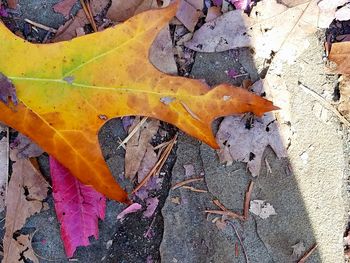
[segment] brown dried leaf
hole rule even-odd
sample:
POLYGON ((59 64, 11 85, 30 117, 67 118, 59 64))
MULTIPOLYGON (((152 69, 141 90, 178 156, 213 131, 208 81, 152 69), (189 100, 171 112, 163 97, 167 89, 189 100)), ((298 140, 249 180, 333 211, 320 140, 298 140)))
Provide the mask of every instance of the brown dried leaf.
POLYGON ((28 159, 17 159, 17 151, 11 151, 11 159, 15 162, 13 165, 13 172, 9 183, 6 201, 6 206, 7 208, 5 220, 5 234, 3 242, 4 246, 4 262, 17 262, 20 257, 18 253, 19 249, 18 241, 14 237, 14 233, 23 227, 27 218, 37 213, 42 209, 43 205, 42 201, 46 198, 49 185, 47 183, 37 169, 36 170, 28 159))
POLYGON ((157 162, 158 160, 157 154, 155 152, 152 145, 148 144, 147 147, 146 152, 141 162, 138 172, 137 171, 138 177, 138 183, 142 183, 141 182, 145 177, 150 172, 157 162))
POLYGON ((61 41, 70 40, 76 37, 76 32, 77 28, 81 28, 85 26, 85 24, 89 23, 89 22, 83 10, 79 10, 75 17, 69 20, 63 25, 59 27, 55 36, 52 40, 52 42, 57 42, 61 41))
POLYGON ((220 7, 216 6, 211 6, 213 7, 209 7, 208 10, 205 20, 205 22, 208 22, 213 20, 222 15, 220 7))
POLYGON ((349 120, 350 120, 350 76, 344 75, 342 75, 339 80, 340 84, 339 86, 340 96, 340 101, 338 107, 339 112, 346 118, 349 120))
POLYGON ((258 57, 270 58, 272 52, 280 52, 280 59, 291 62, 307 48, 309 44, 306 38, 309 34, 315 32, 318 24, 318 9, 316 0, 311 0, 306 3, 288 9, 287 7, 274 1, 264 1, 258 2, 251 12, 251 18, 239 10, 230 11, 214 20, 204 24, 200 29, 195 32, 192 40, 186 43, 186 47, 201 52, 219 52, 240 47, 252 46, 255 50, 258 57))
POLYGON ((7 0, 8 6, 8 7, 12 9, 16 9, 17 7, 18 0, 7 0))
POLYGON ((0 212, 4 211, 5 206, 5 202, 7 185, 8 178, 9 164, 9 131, 7 126, 3 125, 0 122, 0 212))
POLYGON ((154 8, 158 7, 157 1, 155 0, 148 1, 146 0, 131 0, 127 1, 123 0, 112 0, 112 3, 108 11, 106 16, 113 21, 118 22, 122 22, 133 16, 138 13, 154 8))
POLYGON ((15 146, 18 151, 17 157, 21 159, 26 158, 38 157, 39 156, 44 152, 39 146, 27 137, 20 133, 19 133, 14 142, 15 146))
MULTIPOLYGON (((127 143, 126 147, 125 162, 125 178, 133 179, 138 171, 147 149, 150 144, 150 141, 155 134, 158 130, 159 126, 159 120, 152 119, 144 123, 127 143)), ((129 132, 133 130, 140 121, 138 116, 134 121, 133 125, 130 127, 129 132)))
MULTIPOLYGON (((262 156, 267 146, 271 146, 271 147, 279 158, 283 157, 287 157, 287 153, 286 148, 288 143, 281 138, 281 129, 284 128, 276 120, 275 116, 271 113, 263 114, 263 117, 253 120, 249 118, 245 118, 234 116, 225 117, 220 126, 216 136, 218 142, 220 146, 218 153, 220 161, 229 165, 236 161, 246 162, 249 170, 253 176, 259 175, 261 166, 262 156)), ((263 94, 263 81, 257 81, 251 88, 256 94, 263 94)), ((289 130, 289 127, 285 127, 289 130)))
POLYGON ((189 1, 182 0, 178 11, 176 15, 176 16, 184 25, 189 31, 193 32, 197 23, 199 19, 202 14, 201 10, 198 10, 193 6, 189 3, 189 1))
POLYGON ((329 59, 335 63, 336 63, 336 72, 342 74, 350 74, 350 63, 348 57, 349 59, 350 49, 350 42, 341 42, 337 43, 333 43, 331 47, 331 51, 329 55, 329 59))
MULTIPOLYGON (((59 27, 57 32, 55 36, 52 41, 53 42, 58 42, 67 40, 71 40, 77 36, 77 29, 79 33, 80 32, 82 31, 78 28, 84 28, 85 24, 89 24, 89 20, 87 19, 86 15, 82 9, 80 9, 77 13, 75 17, 69 20, 63 25, 59 27)), ((108 0, 95 0, 90 3, 92 14, 95 15, 100 13, 105 9, 109 2, 108 0)))
POLYGON ((78 0, 63 0, 54 5, 53 8, 54 11, 61 14, 66 17, 68 17, 73 6, 77 1, 78 0))
POLYGON ((149 56, 151 63, 163 72, 174 75, 177 75, 177 67, 174 56, 173 51, 173 46, 169 30, 169 26, 166 26, 158 35, 151 47, 149 56))
POLYGON ((32 239, 30 235, 21 235, 15 238, 13 242, 13 246, 11 248, 11 256, 7 257, 7 261, 1 261, 5 263, 20 262, 28 262, 29 259, 30 261, 35 263, 39 263, 39 261, 35 254, 31 244, 32 239))

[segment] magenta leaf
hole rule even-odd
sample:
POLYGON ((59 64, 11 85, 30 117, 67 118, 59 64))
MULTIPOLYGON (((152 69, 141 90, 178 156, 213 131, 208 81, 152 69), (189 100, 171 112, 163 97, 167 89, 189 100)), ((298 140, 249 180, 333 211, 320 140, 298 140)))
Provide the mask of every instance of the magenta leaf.
POLYGON ((98 236, 98 218, 104 219, 106 206, 106 198, 101 194, 95 191, 92 187, 86 186, 79 182, 76 178, 71 175, 69 171, 50 155, 50 166, 53 188, 53 195, 57 217, 61 225, 61 237, 63 241, 67 257, 72 257, 75 251, 78 246, 87 246, 90 244, 89 237, 94 236, 97 240, 98 236))
POLYGON ((252 1, 250 0, 231 0, 231 3, 234 5, 236 9, 247 10, 248 10, 250 6, 252 1))
POLYGON ((223 0, 213 0, 213 4, 217 6, 221 6, 223 2, 223 0))
POLYGON ((126 208, 120 213, 118 214, 117 219, 123 221, 126 215, 128 215, 128 214, 137 212, 142 209, 142 206, 138 203, 134 203, 132 204, 126 208))

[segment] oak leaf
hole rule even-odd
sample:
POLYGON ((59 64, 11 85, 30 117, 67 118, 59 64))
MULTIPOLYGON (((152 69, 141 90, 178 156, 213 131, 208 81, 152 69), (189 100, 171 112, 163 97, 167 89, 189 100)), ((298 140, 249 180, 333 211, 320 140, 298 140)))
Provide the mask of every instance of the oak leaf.
POLYGON ((222 84, 211 89, 202 81, 167 75, 157 70, 148 60, 149 48, 158 33, 176 13, 178 2, 166 8, 148 11, 135 16, 123 23, 104 31, 76 38, 70 41, 43 45, 29 43, 11 33, 4 25, 0 23, 0 71, 12 81, 17 90, 18 104, 14 109, 0 102, 0 120, 34 140, 40 147, 54 157, 84 184, 93 186, 97 190, 112 199, 124 202, 129 201, 126 192, 116 183, 105 162, 99 146, 98 132, 108 119, 128 115, 141 115, 156 118, 170 123, 215 148, 219 148, 212 133, 211 123, 217 117, 248 112, 261 116, 264 112, 276 109, 271 102, 240 88, 236 88, 228 84, 222 84))

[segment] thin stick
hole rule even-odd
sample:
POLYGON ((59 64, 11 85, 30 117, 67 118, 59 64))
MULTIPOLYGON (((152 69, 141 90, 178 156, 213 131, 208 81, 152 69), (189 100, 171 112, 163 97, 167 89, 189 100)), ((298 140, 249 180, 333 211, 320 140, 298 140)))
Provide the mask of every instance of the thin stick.
POLYGON ((87 0, 86 6, 88 11, 91 18, 92 24, 92 26, 95 32, 99 31, 98 30, 98 29, 95 22, 91 9, 90 2, 90 0, 87 0))
POLYGON ((309 257, 316 249, 318 246, 319 245, 315 243, 311 249, 297 262, 300 263, 305 263, 306 261, 309 257))
POLYGON ((216 199, 212 201, 214 204, 224 211, 228 211, 228 209, 217 199, 216 199))
POLYGON ((193 178, 186 180, 183 181, 178 183, 171 187, 173 188, 170 189, 174 190, 185 185, 190 183, 199 181, 203 181, 204 179, 203 177, 199 177, 197 178, 193 178))
POLYGON ((125 139, 121 142, 117 148, 118 150, 121 146, 122 147, 125 149, 125 145, 134 135, 146 121, 149 118, 147 117, 143 117, 141 120, 134 128, 125 139))
POLYGON ((153 148, 155 150, 165 147, 171 142, 169 141, 165 141, 167 142, 164 142, 158 145, 153 148))
POLYGON ((233 223, 232 223, 229 221, 227 221, 232 227, 233 228, 240 243, 242 247, 242 250, 246 260, 246 263, 249 263, 249 260, 246 252, 245 247, 239 234, 236 228, 233 223))
POLYGON ((49 27, 33 21, 29 19, 25 18, 27 19, 24 19, 24 21, 38 28, 45 30, 49 32, 56 33, 57 31, 56 29, 49 27))
POLYGON ((87 4, 86 4, 84 0, 80 0, 81 5, 85 13, 85 14, 93 28, 94 31, 97 32, 97 27, 95 23, 94 19, 91 13, 91 9, 90 12, 87 4))
POLYGON ((338 118, 340 122, 341 122, 349 128, 350 128, 350 122, 344 117, 340 114, 338 110, 337 110, 328 102, 320 95, 314 91, 310 89, 302 84, 299 84, 300 89, 301 88, 307 93, 311 95, 318 101, 326 108, 335 114, 338 118))
POLYGON ((227 211, 215 210, 205 210, 204 212, 212 214, 223 215, 230 217, 233 219, 238 219, 243 221, 245 220, 243 216, 232 211, 228 211, 227 209, 227 211))
POLYGON ((207 190, 199 189, 189 186, 185 186, 187 185, 183 186, 182 187, 182 188, 190 190, 194 192, 203 193, 208 193, 208 191, 207 190))
POLYGON ((134 194, 145 184, 146 184, 150 177, 158 173, 163 166, 168 157, 169 156, 172 149, 176 142, 177 136, 177 134, 176 134, 164 151, 162 154, 162 155, 150 172, 148 174, 132 192, 132 194, 134 194))
POLYGON ((251 197, 252 189, 253 191, 254 182, 252 181, 250 181, 250 183, 248 187, 248 189, 245 194, 244 203, 243 218, 244 216, 245 220, 248 220, 249 214, 249 209, 251 197))

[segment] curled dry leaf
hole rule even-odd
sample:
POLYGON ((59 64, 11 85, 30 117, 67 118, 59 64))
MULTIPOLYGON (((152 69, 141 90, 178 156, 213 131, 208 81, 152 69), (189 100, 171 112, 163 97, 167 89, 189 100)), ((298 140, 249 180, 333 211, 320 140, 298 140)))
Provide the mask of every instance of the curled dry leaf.
POLYGON ((220 116, 250 112, 260 116, 265 112, 277 109, 271 102, 242 89, 224 83, 211 89, 204 83, 198 80, 166 75, 155 68, 148 60, 149 48, 158 33, 176 13, 177 4, 173 4, 164 9, 153 10, 142 13, 115 27, 96 33, 77 38, 70 41, 43 45, 29 43, 12 34, 4 25, 0 23, 0 72, 4 73, 16 86, 19 103, 15 111, 0 101, 0 120, 34 140, 40 147, 54 157, 84 184, 90 185, 111 199, 127 202, 128 198, 124 190, 116 183, 105 162, 98 142, 98 132, 108 119, 129 115, 141 115, 156 118, 170 123, 213 147, 218 148, 211 127, 212 120, 220 116), (168 106, 159 101, 165 97, 174 97, 173 101, 168 106), (30 63, 25 54, 32 54, 30 63), (228 96, 230 100, 223 100, 224 96, 228 96))
POLYGON ((7 210, 5 220, 5 234, 3 242, 4 252, 4 257, 3 262, 17 262, 20 257, 20 254, 27 249, 28 243, 19 242, 15 237, 14 233, 23 227, 27 218, 41 211, 43 207, 43 201, 46 197, 49 186, 40 173, 31 163, 28 159, 17 159, 17 153, 14 149, 11 153, 11 160, 14 161, 13 170, 9 184, 7 193, 6 204, 7 210))

